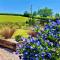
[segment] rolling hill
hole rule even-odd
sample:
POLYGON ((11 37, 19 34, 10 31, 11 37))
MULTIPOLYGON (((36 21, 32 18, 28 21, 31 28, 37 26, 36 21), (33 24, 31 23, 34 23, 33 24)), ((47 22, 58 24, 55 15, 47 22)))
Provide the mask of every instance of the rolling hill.
POLYGON ((15 15, 17 16, 13 15, 0 15, 0 23, 12 22, 13 23, 18 22, 23 23, 21 22, 25 22, 29 19, 27 17, 19 16, 15 15))

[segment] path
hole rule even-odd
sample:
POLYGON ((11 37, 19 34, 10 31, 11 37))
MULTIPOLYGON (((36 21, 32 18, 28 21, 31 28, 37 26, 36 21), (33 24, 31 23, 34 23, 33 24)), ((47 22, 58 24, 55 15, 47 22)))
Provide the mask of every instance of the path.
POLYGON ((19 55, 17 55, 12 51, 9 49, 4 48, 0 47, 0 60, 20 60, 18 56, 19 55))

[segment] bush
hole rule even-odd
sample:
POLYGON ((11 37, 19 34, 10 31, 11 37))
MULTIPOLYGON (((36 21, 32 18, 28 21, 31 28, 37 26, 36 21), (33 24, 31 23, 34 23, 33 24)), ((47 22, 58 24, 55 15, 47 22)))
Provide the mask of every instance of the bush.
MULTIPOLYGON (((25 39, 27 42, 23 44, 26 44, 23 46, 23 48, 22 48, 22 53, 23 53, 23 60, 53 60, 53 59, 56 60, 60 58, 60 20, 53 21, 49 20, 49 23, 47 25, 45 25, 44 31, 39 31, 39 28, 38 31, 36 31, 37 32, 37 36, 36 37, 30 36, 28 37, 28 39, 25 39)), ((18 52, 20 53, 20 48, 18 52)), ((24 40, 24 39, 23 39, 24 40)))
POLYGON ((34 26, 36 22, 35 19, 29 19, 29 21, 26 21, 26 24, 29 24, 29 26, 34 26))
POLYGON ((13 28, 5 27, 3 28, 2 28, 0 33, 4 38, 5 36, 5 39, 11 38, 13 34, 15 31, 15 29, 13 28))

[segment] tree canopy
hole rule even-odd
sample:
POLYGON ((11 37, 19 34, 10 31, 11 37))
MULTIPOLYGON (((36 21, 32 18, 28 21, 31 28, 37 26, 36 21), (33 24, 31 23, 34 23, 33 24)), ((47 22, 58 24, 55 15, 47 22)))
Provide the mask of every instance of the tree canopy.
POLYGON ((41 16, 45 17, 50 16, 52 16, 52 12, 53 14, 52 9, 50 9, 46 7, 42 9, 40 9, 38 10, 38 14, 41 16))

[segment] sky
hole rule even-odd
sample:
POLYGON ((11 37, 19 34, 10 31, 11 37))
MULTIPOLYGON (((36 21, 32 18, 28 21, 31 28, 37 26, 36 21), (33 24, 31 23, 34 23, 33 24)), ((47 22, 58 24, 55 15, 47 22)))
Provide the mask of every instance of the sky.
POLYGON ((42 8, 47 7, 52 9, 54 13, 58 13, 59 12, 60 14, 60 0, 0 0, 0 13, 24 13, 22 12, 26 11, 30 12, 30 7, 32 4, 32 11, 37 11, 37 10, 42 8))

